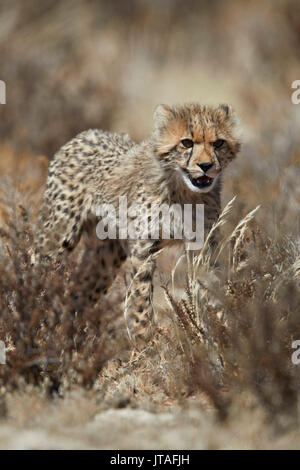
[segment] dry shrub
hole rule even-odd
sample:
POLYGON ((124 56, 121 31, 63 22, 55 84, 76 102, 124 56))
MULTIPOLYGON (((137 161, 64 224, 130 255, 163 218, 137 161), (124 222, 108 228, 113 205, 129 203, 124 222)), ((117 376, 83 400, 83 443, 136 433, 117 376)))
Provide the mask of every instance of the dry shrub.
MULTIPOLYGON (((121 300, 124 293, 124 284, 120 283, 109 291, 107 298, 92 306, 81 289, 82 279, 98 268, 94 253, 94 242, 81 246, 59 266, 51 263, 32 266, 30 260, 36 210, 46 167, 42 158, 39 171, 32 173, 33 163, 27 153, 18 159, 18 165, 22 172, 22 180, 16 169, 11 151, 6 148, 1 150, 5 160, 8 152, 11 169, 8 173, 13 179, 2 177, 0 187, 1 202, 0 263, 0 339, 5 341, 7 349, 7 365, 0 368, 1 391, 15 388, 23 389, 25 383, 45 388, 50 397, 55 391, 64 396, 65 390, 74 386, 88 388, 96 384, 105 407, 141 406, 157 411, 164 407, 175 405, 186 406, 190 398, 206 408, 213 408, 221 419, 227 418, 243 393, 247 394, 278 424, 287 423, 286 417, 297 418, 298 383, 298 367, 291 363, 292 341, 300 338, 298 315, 299 295, 299 242, 296 237, 286 237, 285 225, 274 227, 269 223, 262 226, 258 216, 265 208, 255 208, 239 221, 236 216, 239 198, 230 200, 199 254, 186 256, 186 294, 179 298, 176 285, 164 284, 164 289, 170 308, 167 313, 172 321, 168 325, 160 320, 153 340, 144 350, 132 356, 123 321, 121 300), (212 253, 208 241, 215 230, 223 230, 223 239, 212 253)), ((169 278, 176 279, 174 271, 169 278)))
POLYGON ((74 384, 89 386, 93 385, 104 363, 118 351, 127 346, 126 336, 117 332, 114 323, 120 312, 119 306, 120 300, 118 294, 112 293, 112 301, 93 306, 84 295, 79 295, 83 278, 99 268, 93 256, 92 242, 78 255, 71 257, 59 266, 53 263, 31 265, 30 257, 34 228, 30 221, 32 215, 19 201, 18 194, 14 191, 10 181, 6 178, 2 183, 2 190, 6 195, 6 213, 7 223, 2 225, 1 231, 0 296, 0 338, 5 341, 7 350, 7 364, 0 368, 0 382, 8 388, 19 386, 23 381, 36 385, 46 383, 49 391, 62 391, 74 384))
MULTIPOLYGON (((81 289, 82 280, 98 267, 94 254, 94 241, 80 247, 60 265, 53 263, 31 266, 30 255, 34 230, 35 207, 31 202, 35 195, 31 192, 26 196, 30 179, 24 178, 23 185, 17 186, 8 178, 1 178, 1 207, 6 210, 1 224, 0 267, 0 339, 5 341, 7 350, 7 365, 0 368, 1 390, 23 389, 26 383, 47 391, 48 396, 58 392, 62 397, 66 390, 75 387, 96 387, 100 393, 102 407, 140 406, 155 411, 174 405, 187 406, 190 397, 202 407, 215 409, 220 419, 226 420, 243 395, 251 397, 246 406, 258 406, 278 425, 285 425, 297 418, 299 380, 297 366, 291 363, 292 342, 300 337, 298 310, 300 300, 299 281, 299 245, 296 238, 289 238, 277 228, 275 237, 270 225, 263 227, 256 220, 261 209, 256 208, 233 226, 230 218, 238 201, 234 198, 225 207, 212 232, 230 225, 230 231, 212 253, 207 242, 199 254, 186 254, 186 290, 182 298, 175 296, 176 285, 164 284, 164 289, 170 308, 168 313, 172 323, 167 325, 160 321, 153 340, 144 350, 130 357, 131 350, 122 318, 122 298, 125 286, 120 283, 109 291, 107 298, 92 306, 81 289)), ((40 189, 37 183, 32 185, 39 194, 40 189)), ((176 277, 173 271, 171 279, 176 277)))
MULTIPOLYGON (((300 303, 299 276, 297 272, 299 261, 299 247, 295 242, 284 237, 277 241, 271 239, 253 219, 254 210, 236 226, 229 238, 222 243, 215 253, 203 254, 208 245, 203 246, 202 253, 189 260, 186 295, 182 300, 176 301, 166 286, 166 295, 174 311, 182 349, 181 358, 182 363, 173 377, 175 381, 181 380, 188 386, 190 395, 200 390, 205 391, 223 419, 227 416, 231 405, 242 392, 250 393, 266 412, 278 424, 282 416, 297 419, 299 380, 298 369, 292 362, 292 342, 300 337, 300 327, 298 315, 298 307, 300 303), (219 259, 221 267, 209 267, 208 260, 219 259)), ((229 213, 226 207, 217 225, 224 219, 224 214, 229 213)))

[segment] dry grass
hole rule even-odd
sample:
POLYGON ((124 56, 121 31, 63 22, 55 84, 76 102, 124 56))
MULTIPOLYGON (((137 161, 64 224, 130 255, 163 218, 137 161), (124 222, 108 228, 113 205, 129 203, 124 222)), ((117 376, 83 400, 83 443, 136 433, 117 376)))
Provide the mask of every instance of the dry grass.
POLYGON ((3 60, 2 78, 6 81, 9 92, 0 133, 0 337, 7 345, 7 364, 0 367, 0 446, 7 448, 150 448, 282 448, 299 447, 299 368, 291 362, 293 340, 300 339, 299 314, 300 297, 299 180, 299 111, 287 98, 291 82, 297 78, 299 27, 294 15, 295 1, 278 2, 276 7, 255 1, 245 9, 244 2, 236 0, 219 9, 218 2, 192 2, 177 15, 180 1, 166 2, 168 9, 155 2, 133 1, 129 12, 127 2, 66 2, 46 1, 37 8, 35 1, 2 2, 1 8, 6 20, 0 23, 0 44, 3 60), (221 230, 222 242, 212 253, 207 240, 200 254, 163 253, 159 261, 160 272, 156 279, 155 305, 158 321, 154 339, 143 352, 132 354, 123 319, 126 266, 104 299, 96 305, 90 305, 80 289, 84 275, 99 268, 93 257, 93 240, 87 246, 82 243, 63 266, 49 265, 30 266, 30 253, 37 212, 45 181, 49 157, 66 140, 85 128, 98 127, 129 132, 134 138, 141 139, 151 127, 151 113, 158 102, 192 101, 232 102, 241 118, 244 144, 240 159, 227 173, 224 186, 224 210, 214 230, 221 230))

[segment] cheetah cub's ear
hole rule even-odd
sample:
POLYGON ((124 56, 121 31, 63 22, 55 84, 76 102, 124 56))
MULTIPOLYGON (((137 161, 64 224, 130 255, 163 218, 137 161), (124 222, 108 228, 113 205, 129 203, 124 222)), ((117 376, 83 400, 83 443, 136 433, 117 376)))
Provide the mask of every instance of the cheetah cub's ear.
POLYGON ((231 106, 227 104, 221 104, 216 108, 215 115, 215 120, 218 124, 221 131, 223 130, 225 133, 229 131, 230 135, 230 139, 235 149, 235 154, 239 151, 241 146, 240 142, 242 137, 241 128, 239 125, 239 121, 235 112, 231 106))
POLYGON ((238 123, 237 122, 237 117, 235 112, 231 106, 227 104, 220 104, 216 110, 216 119, 219 123, 226 122, 233 126, 238 123))
POLYGON ((178 118, 177 114, 175 109, 161 103, 156 109, 154 113, 154 132, 153 134, 155 146, 158 155, 163 155, 169 152, 171 148, 179 142, 181 136, 184 132, 183 129, 185 128, 182 120, 178 118))
POLYGON ((173 115, 172 110, 169 106, 164 104, 161 104, 156 107, 153 117, 154 121, 155 129, 158 129, 165 126, 173 115))
POLYGON ((233 110, 231 106, 227 104, 221 104, 219 105, 219 109, 223 114, 224 118, 226 118, 230 119, 230 118, 233 114, 233 110))

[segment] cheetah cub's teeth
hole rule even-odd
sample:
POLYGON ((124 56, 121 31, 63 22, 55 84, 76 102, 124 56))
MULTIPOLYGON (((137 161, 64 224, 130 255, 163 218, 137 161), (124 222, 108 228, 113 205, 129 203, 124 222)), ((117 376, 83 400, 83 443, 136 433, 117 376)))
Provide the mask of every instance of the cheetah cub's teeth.
POLYGON ((199 188, 203 188, 211 186, 214 180, 215 179, 205 175, 195 179, 190 176, 190 179, 193 185, 199 188))

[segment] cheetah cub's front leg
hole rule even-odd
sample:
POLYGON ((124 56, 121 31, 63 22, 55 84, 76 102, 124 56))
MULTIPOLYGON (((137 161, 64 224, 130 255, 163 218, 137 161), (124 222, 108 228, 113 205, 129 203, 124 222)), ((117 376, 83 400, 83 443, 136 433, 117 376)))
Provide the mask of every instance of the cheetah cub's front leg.
POLYGON ((153 330, 153 307, 152 303, 153 289, 153 277, 156 265, 155 257, 155 253, 159 250, 159 246, 156 241, 148 241, 140 240, 131 245, 132 279, 127 292, 125 304, 125 318, 129 335, 132 341, 137 348, 143 347, 152 336, 153 330))

